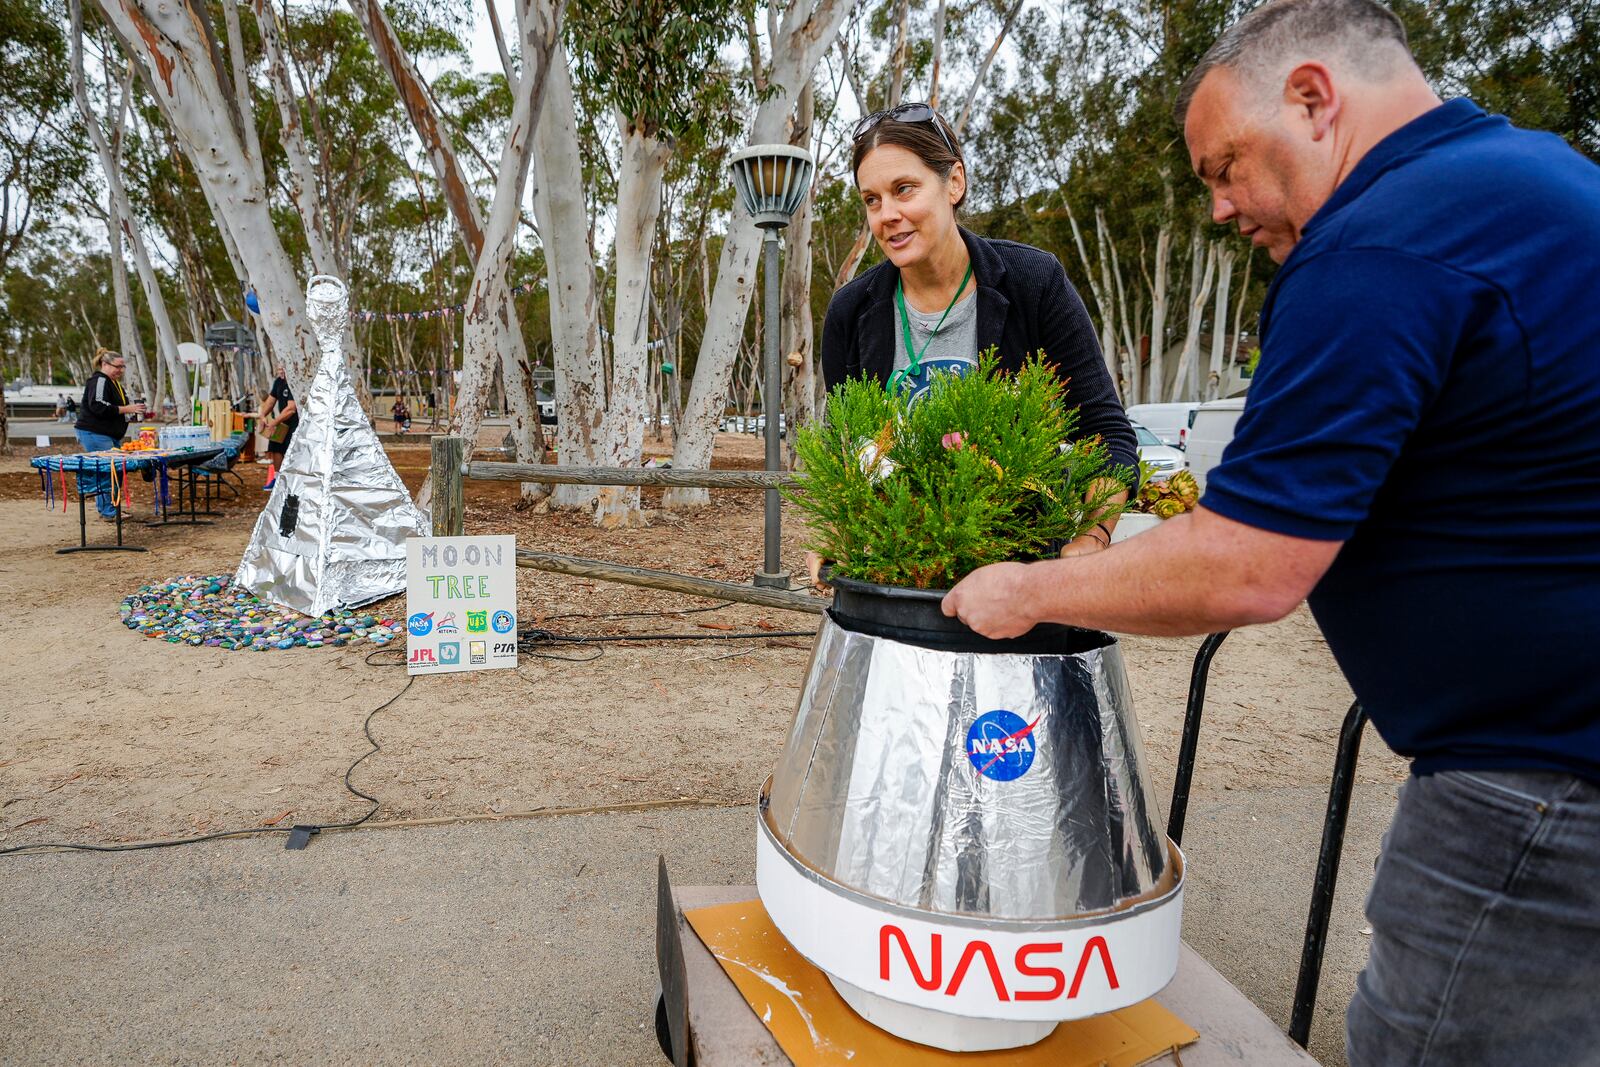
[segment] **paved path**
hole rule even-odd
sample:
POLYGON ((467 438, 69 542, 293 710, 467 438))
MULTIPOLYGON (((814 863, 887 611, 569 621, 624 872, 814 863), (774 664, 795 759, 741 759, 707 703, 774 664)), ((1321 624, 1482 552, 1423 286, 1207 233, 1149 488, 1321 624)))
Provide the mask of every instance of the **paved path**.
MULTIPOLYGON (((680 884, 743 884, 753 881, 753 807, 661 810, 330 834, 293 853, 272 837, 112 855, 66 854, 0 858, 0 1064, 172 1063, 660 1065, 653 1032, 655 863, 662 852, 680 884)), ((1319 789, 1226 794, 1192 803, 1186 836, 1191 872, 1184 935, 1281 1025, 1287 1021, 1324 798, 1319 789)), ((1342 1011, 1366 951, 1359 911, 1393 790, 1363 786, 1356 798, 1312 1048, 1325 1062, 1340 1063, 1342 1011)))

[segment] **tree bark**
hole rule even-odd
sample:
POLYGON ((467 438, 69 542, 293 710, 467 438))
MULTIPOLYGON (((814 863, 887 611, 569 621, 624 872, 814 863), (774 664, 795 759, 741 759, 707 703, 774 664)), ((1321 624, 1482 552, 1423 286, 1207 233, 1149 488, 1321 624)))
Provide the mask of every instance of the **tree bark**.
MULTIPOLYGON (((606 401, 599 333, 599 297, 590 245, 573 95, 565 50, 559 44, 551 63, 542 117, 535 137, 538 157, 532 201, 545 249, 548 270, 555 395, 558 418, 556 433, 559 460, 563 465, 598 466, 606 401)), ((593 486, 560 486, 551 494, 553 507, 582 507, 592 504, 598 494, 593 486)))
POLYGON ((1199 347, 1206 303, 1210 296, 1217 263, 1217 250, 1215 243, 1203 241, 1199 224, 1195 223, 1190 241, 1191 253, 1186 329, 1178 368, 1169 397, 1171 401, 1197 401, 1201 398, 1199 375, 1199 347))
MULTIPOLYGON (((495 193, 465 305, 462 384, 449 431, 469 443, 475 440, 483 415, 495 361, 509 346, 510 334, 519 332, 506 273, 513 255, 521 202, 532 159, 535 134, 559 31, 561 0, 518 0, 516 7, 522 69, 513 103, 508 137, 499 162, 495 193)), ((533 407, 531 427, 525 424, 527 413, 512 409, 513 431, 520 440, 529 433, 538 434, 537 407, 533 407)), ((523 384, 531 391, 530 369, 525 358, 512 367, 511 379, 519 368, 523 384)))
MULTIPOLYGON (((303 290, 292 264, 276 234, 264 186, 255 179, 255 168, 235 122, 233 95, 228 89, 210 23, 199 0, 95 0, 107 22, 136 66, 189 160, 262 303, 262 319, 268 338, 285 362, 293 389, 307 390, 318 358, 314 337, 305 320, 303 290)), ((183 398, 187 389, 174 373, 174 388, 183 398)))
MULTIPOLYGON (((785 384, 782 408, 785 412, 787 467, 794 468, 796 460, 795 446, 799 428, 817 417, 814 359, 814 325, 811 302, 813 206, 816 184, 813 180, 787 233, 787 251, 782 284, 782 329, 784 361, 782 369, 785 384)), ((815 120, 815 83, 809 80, 800 93, 791 143, 798 147, 809 149, 815 120)))
MULTIPOLYGON (((349 0, 349 5, 392 82, 424 148, 475 272, 486 244, 481 207, 468 182, 431 93, 377 0, 349 0)), ((471 301, 486 296, 505 301, 503 307, 486 309, 479 328, 492 321, 507 324, 495 328, 502 342, 495 350, 504 371, 518 458, 526 462, 541 461, 544 450, 531 374, 531 365, 508 282, 503 278, 496 285, 472 291, 471 301)), ((466 324, 463 328, 463 385, 455 403, 459 410, 465 396, 466 324)), ((531 484, 523 487, 523 500, 536 499, 544 490, 531 484)), ((549 91, 547 75, 541 70, 539 87, 542 95, 549 91)), ((488 395, 486 389, 474 395, 474 403, 485 403, 488 395)), ((530 129, 542 125, 537 113, 530 122, 530 129)), ((520 100, 526 88, 519 81, 516 92, 520 100)), ((521 19, 525 5, 519 0, 518 15, 521 19)), ((563 64, 552 58, 543 67, 563 64)), ((484 412, 480 410, 473 418, 480 423, 484 412)))
MULTIPOLYGON (((730 224, 720 259, 718 274, 688 402, 685 406, 683 432, 679 435, 672 459, 675 467, 708 469, 716 430, 725 401, 754 286, 756 260, 761 237, 752 219, 739 210, 730 224)), ((782 141, 784 127, 803 86, 810 81, 817 63, 849 13, 851 0, 815 0, 814 4, 797 1, 788 7, 773 45, 769 87, 772 92, 758 107, 751 133, 752 144, 782 141)), ((695 507, 710 502, 706 490, 671 490, 662 501, 667 508, 695 507)))
MULTIPOLYGON (((604 432, 610 466, 635 466, 640 463, 646 417, 651 253, 661 206, 662 178, 672 152, 670 141, 647 132, 637 124, 622 120, 621 162, 617 176, 619 193, 614 250, 616 255, 612 369, 604 432)), ((597 526, 610 527, 643 525, 638 488, 610 486, 599 491, 594 518, 597 526)))
POLYGON ((1227 332, 1225 328, 1229 307, 1229 296, 1236 251, 1230 244, 1222 248, 1219 258, 1215 299, 1212 316, 1213 325, 1209 372, 1207 377, 1204 400, 1216 400, 1222 390, 1227 332))
MULTIPOLYGON (((108 140, 88 99, 83 60, 83 18, 81 0, 70 0, 72 85, 73 95, 102 167, 109 194, 110 223, 116 226, 129 245, 157 334, 158 357, 166 361, 175 381, 180 406, 187 412, 190 402, 188 384, 178 371, 177 343, 167 308, 121 178, 121 154, 122 130, 131 82, 124 78, 121 101, 116 107, 115 150, 108 140)), ((142 354, 136 350, 141 366, 135 369, 141 379, 148 379, 148 370, 143 366, 142 354)), ((120 239, 112 252, 120 260, 120 239)))

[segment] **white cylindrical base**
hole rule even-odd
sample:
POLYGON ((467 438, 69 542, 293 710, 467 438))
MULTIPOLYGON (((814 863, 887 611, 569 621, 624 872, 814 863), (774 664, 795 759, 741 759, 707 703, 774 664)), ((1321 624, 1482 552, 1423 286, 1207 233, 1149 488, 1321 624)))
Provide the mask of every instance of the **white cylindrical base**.
POLYGON ((1058 1022, 979 1019, 954 1015, 948 1012, 913 1006, 865 991, 829 974, 830 983, 850 1007, 867 1022, 897 1037, 924 1045, 957 1052, 991 1051, 1024 1047, 1045 1039, 1056 1029, 1058 1022))
POLYGON ((1115 912, 1042 921, 1022 921, 938 913, 871 898, 822 876, 788 851, 773 833, 764 815, 758 816, 757 889, 775 926, 798 952, 825 973, 847 1003, 872 1024, 905 1039, 958 1052, 1020 1047, 1044 1039, 1059 1022, 1114 1011, 1154 996, 1171 980, 1177 969, 1183 894, 1183 859, 1172 845, 1173 882, 1161 895, 1115 912))

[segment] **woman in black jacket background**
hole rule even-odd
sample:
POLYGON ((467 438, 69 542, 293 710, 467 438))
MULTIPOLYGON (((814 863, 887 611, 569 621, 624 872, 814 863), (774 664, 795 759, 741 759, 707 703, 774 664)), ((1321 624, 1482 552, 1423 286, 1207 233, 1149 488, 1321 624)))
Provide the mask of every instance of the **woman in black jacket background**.
MULTIPOLYGON (((863 118, 854 132, 853 171, 871 230, 886 259, 835 292, 826 313, 821 344, 823 379, 830 390, 848 378, 865 375, 915 396, 926 388, 930 373, 966 373, 982 351, 995 346, 1001 368, 1013 372, 1040 350, 1069 384, 1067 402, 1080 408, 1078 436, 1103 438, 1111 464, 1137 466, 1137 441, 1116 394, 1087 311, 1055 255, 1017 242, 984 239, 958 226, 956 212, 966 197, 966 167, 952 128, 927 104, 907 104, 863 118)), ((1063 556, 1095 551, 1108 546, 1115 518, 1106 520, 1062 549, 1063 556)))

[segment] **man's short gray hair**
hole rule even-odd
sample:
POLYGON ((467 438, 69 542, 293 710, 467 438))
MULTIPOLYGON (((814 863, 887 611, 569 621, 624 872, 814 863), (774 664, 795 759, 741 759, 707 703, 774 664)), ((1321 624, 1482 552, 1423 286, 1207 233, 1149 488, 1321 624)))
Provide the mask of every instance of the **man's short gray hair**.
POLYGON ((1220 66, 1248 75, 1266 73, 1259 68, 1305 58, 1341 57, 1355 74, 1378 79, 1393 73, 1398 61, 1412 59, 1404 26, 1393 12, 1375 0, 1271 0, 1247 14, 1220 36, 1181 85, 1174 110, 1181 128, 1194 95, 1207 73, 1220 66))

